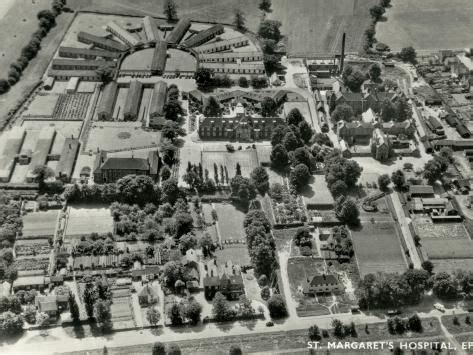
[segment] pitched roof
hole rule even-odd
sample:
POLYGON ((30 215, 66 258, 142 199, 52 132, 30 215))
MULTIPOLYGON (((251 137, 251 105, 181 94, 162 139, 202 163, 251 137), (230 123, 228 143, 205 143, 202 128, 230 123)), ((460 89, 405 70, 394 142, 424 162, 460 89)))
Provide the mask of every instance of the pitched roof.
POLYGON ((316 287, 328 284, 337 284, 339 283, 337 278, 332 274, 327 274, 329 275, 322 274, 324 275, 315 275, 310 282, 310 286, 315 287, 316 287))
POLYGON ((149 171, 149 164, 147 160, 142 158, 129 158, 113 157, 109 157, 106 161, 101 167, 102 170, 138 170, 149 171))
POLYGON ((434 191, 432 186, 428 185, 411 185, 409 188, 409 192, 412 194, 434 194, 434 191))

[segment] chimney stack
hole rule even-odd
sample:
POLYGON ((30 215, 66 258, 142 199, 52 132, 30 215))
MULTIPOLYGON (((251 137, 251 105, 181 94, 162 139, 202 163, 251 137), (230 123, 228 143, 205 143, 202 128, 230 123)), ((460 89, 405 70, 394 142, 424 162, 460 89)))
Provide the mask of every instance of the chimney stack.
POLYGON ((343 73, 344 66, 345 52, 345 51, 346 33, 344 31, 342 38, 342 44, 340 60, 340 73, 343 73))

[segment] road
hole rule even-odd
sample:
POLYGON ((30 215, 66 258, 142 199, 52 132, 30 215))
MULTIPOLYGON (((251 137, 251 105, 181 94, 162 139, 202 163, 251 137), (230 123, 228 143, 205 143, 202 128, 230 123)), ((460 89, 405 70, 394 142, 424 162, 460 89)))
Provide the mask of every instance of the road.
POLYGON ((400 200, 397 192, 393 192, 390 196, 394 207, 397 220, 401 228, 402 234, 408 248, 410 254, 411 260, 413 264, 415 269, 421 269, 421 265, 422 263, 417 251, 413 237, 411 233, 408 225, 409 221, 406 217, 400 200))

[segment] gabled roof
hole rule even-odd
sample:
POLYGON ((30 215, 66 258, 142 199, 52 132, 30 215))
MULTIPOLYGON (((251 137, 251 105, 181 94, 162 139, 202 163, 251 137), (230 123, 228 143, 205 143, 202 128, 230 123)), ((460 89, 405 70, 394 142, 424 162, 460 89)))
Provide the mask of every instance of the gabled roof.
POLYGON ((413 194, 434 194, 434 191, 432 186, 428 185, 410 185, 409 190, 410 193, 413 194))
POLYGON ((131 158, 110 157, 106 161, 101 167, 102 170, 138 170, 149 171, 149 164, 147 160, 142 158, 131 158))
POLYGON ((309 284, 312 287, 317 287, 322 286, 328 284, 339 284, 338 280, 336 276, 332 274, 327 274, 329 275, 322 274, 324 275, 315 275, 312 279, 309 284))

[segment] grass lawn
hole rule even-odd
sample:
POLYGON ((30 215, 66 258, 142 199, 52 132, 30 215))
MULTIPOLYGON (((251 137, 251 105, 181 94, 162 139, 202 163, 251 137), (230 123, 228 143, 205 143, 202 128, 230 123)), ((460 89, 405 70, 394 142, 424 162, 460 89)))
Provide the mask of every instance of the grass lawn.
POLYGON ((467 231, 463 223, 437 223, 433 224, 429 218, 421 218, 416 218, 413 222, 416 232, 420 238, 443 238, 447 237, 448 239, 455 238, 459 238, 470 239, 467 231))
POLYGON ((214 254, 220 264, 224 264, 225 262, 230 260, 233 264, 237 264, 241 266, 247 266, 251 265, 251 262, 247 246, 246 244, 230 244, 228 245, 224 245, 222 249, 217 248, 214 254))
POLYGON ((447 315, 441 317, 442 322, 449 332, 455 334, 467 332, 473 332, 473 314, 469 314, 465 314, 454 316, 455 315, 447 315), (455 316, 458 319, 458 324, 454 324, 454 320, 455 316), (465 321, 468 316, 470 319, 469 324, 465 321))
POLYGON ((370 273, 384 272, 389 273, 397 272, 401 273, 406 270, 407 266, 403 255, 398 235, 395 227, 394 222, 386 222, 378 223, 364 222, 360 230, 352 230, 352 239, 361 277, 370 273))
POLYGON ((59 210, 50 210, 48 211, 32 212, 27 214, 23 216, 23 234, 21 238, 28 238, 46 236, 53 236, 55 231, 59 210))
POLYGON ((230 204, 219 203, 215 203, 214 206, 217 213, 218 219, 218 228, 220 235, 222 243, 225 243, 225 241, 231 241, 233 242, 238 241, 245 240, 245 235, 243 227, 243 222, 245 217, 245 213, 237 209, 234 205, 230 204))
POLYGON ((70 207, 65 234, 66 237, 79 237, 83 235, 87 235, 96 232, 94 233, 104 234, 109 232, 113 232, 113 220, 108 207, 99 205, 94 207, 86 206, 76 205, 70 207))
POLYGON ((456 49, 471 46, 472 42, 470 30, 473 24, 473 3, 468 0, 450 0, 447 7, 445 0, 404 0, 402 1, 392 1, 392 7, 386 13, 387 21, 378 23, 376 30, 376 38, 381 42, 388 44, 392 50, 399 50, 403 47, 412 45, 418 50, 456 49))
POLYGON ((256 150, 252 149, 247 150, 236 151, 232 153, 225 151, 202 151, 202 163, 204 172, 206 168, 209 172, 209 177, 215 180, 215 168, 214 164, 216 164, 218 169, 218 177, 220 183, 221 181, 220 166, 227 168, 229 180, 236 175, 236 164, 239 163, 241 168, 241 174, 245 177, 249 177, 251 172, 257 167, 259 166, 256 150))

